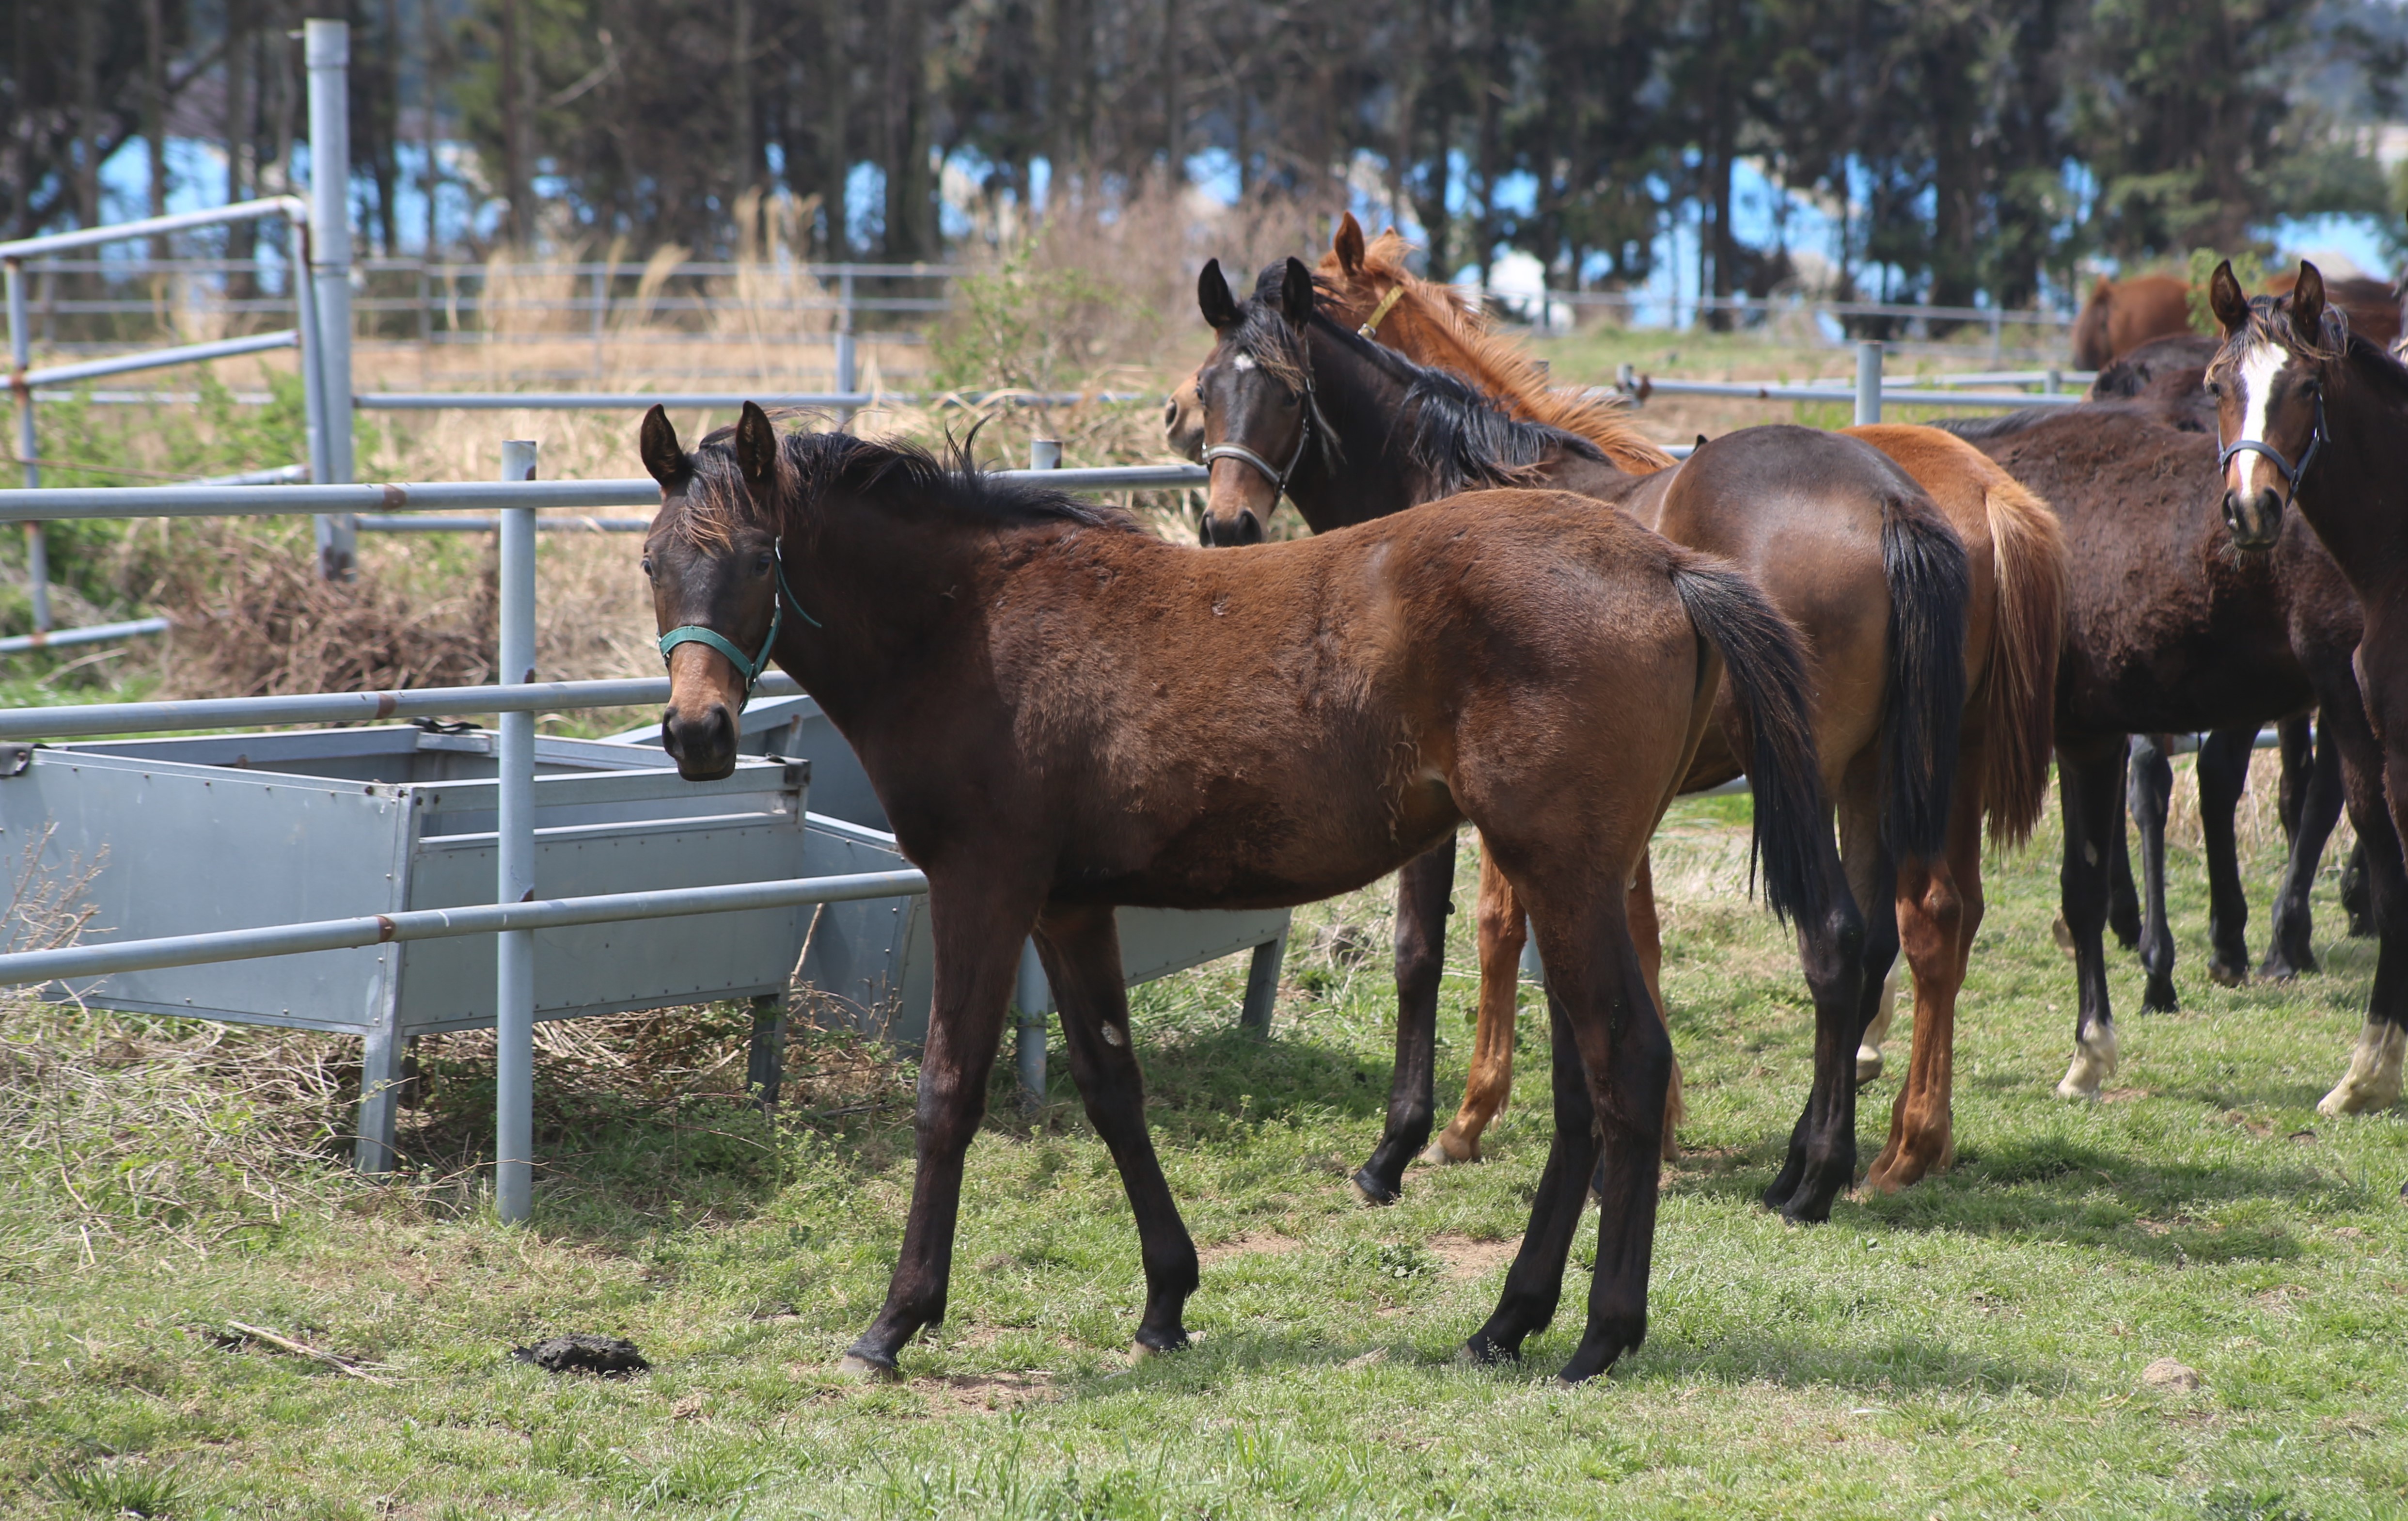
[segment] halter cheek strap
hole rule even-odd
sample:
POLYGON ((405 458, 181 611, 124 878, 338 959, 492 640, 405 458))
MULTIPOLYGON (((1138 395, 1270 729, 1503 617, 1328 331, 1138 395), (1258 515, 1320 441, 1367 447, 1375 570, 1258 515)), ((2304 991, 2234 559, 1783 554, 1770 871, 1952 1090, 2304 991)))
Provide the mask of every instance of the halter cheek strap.
POLYGON ((1369 316, 1357 329, 1357 336, 1367 340, 1374 340, 1380 324, 1398 303, 1405 292, 1404 286, 1399 284, 1393 287, 1375 308, 1369 316))
POLYGON ((2261 440, 2243 439, 2223 447, 2219 452, 2218 469, 2223 471, 2234 457, 2244 452, 2259 454, 2272 464, 2285 482, 2287 496, 2295 496, 2300 478, 2304 476, 2327 440, 2327 426, 2322 389, 2318 388, 2314 395, 2314 423, 2310 442, 2295 466, 2277 450, 2261 440))
POLYGON ((659 639, 659 649, 666 664, 672 651, 684 643, 701 643, 725 657, 744 679, 745 694, 742 705, 747 705, 761 677, 767 672, 781 631, 785 605, 791 601, 799 618, 815 629, 823 626, 806 611, 787 582, 783 569, 781 542, 772 551, 776 558, 777 593, 770 625, 757 654, 748 657, 740 648, 720 632, 698 624, 681 625, 665 633, 659 639))

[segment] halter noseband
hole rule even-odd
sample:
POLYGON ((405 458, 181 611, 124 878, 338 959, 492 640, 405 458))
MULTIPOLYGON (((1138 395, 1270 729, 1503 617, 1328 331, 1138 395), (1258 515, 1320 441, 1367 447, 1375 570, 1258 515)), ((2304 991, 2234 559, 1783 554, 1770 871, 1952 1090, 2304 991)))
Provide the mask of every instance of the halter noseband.
POLYGON ((2261 440, 2243 439, 2221 448, 2218 460, 2219 472, 2223 471, 2236 455, 2247 452, 2261 455, 2272 464, 2285 482, 2287 498, 2296 496, 2300 480, 2304 476, 2327 440, 2328 435, 2323 392, 2320 384, 2314 392, 2314 423, 2310 441, 2295 466, 2281 452, 2261 440))
POLYGON ((803 607, 787 583, 782 563, 782 538, 772 547, 776 564, 777 593, 770 625, 757 655, 748 657, 738 646, 720 632, 699 624, 680 625, 662 635, 657 645, 666 664, 673 649, 687 643, 702 643, 725 657, 745 680, 745 695, 738 710, 747 705, 761 677, 767 672, 781 628, 784 607, 791 600, 799 618, 815 629, 822 626, 803 607))
POLYGON ((1308 355, 1303 369, 1303 402, 1300 436, 1295 452, 1284 469, 1275 468, 1262 455, 1244 446, 1226 442, 1207 447, 1200 457, 1208 467, 1215 459, 1229 458, 1244 462, 1274 484, 1273 507, 1286 492, 1288 481, 1313 442, 1315 418, 1318 411, 1317 395, 1308 355))

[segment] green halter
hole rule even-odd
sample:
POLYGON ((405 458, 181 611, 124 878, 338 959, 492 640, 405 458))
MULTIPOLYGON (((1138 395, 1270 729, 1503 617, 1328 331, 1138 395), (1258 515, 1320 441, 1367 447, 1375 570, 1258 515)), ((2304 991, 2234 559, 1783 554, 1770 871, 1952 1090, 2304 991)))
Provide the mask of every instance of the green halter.
POLYGON ((663 635, 658 643, 665 664, 673 650, 683 643, 701 643, 722 654, 744 677, 746 705, 760 678, 767 672, 781 631, 784 606, 792 601, 799 617, 814 629, 822 626, 803 607, 787 583, 782 566, 782 540, 774 549, 778 589, 771 624, 757 655, 749 658, 738 645, 718 631, 697 624, 681 625, 663 635))

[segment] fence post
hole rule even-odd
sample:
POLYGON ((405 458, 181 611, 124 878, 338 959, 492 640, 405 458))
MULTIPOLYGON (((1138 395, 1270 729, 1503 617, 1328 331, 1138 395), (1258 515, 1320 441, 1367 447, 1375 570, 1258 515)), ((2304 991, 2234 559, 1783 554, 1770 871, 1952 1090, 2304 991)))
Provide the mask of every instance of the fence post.
MULTIPOLYGON (((6 305, 9 334, 11 378, 17 413, 17 452, 22 464, 22 484, 27 489, 37 489, 40 483, 35 407, 32 392, 22 378, 30 367, 30 335, 22 262, 14 258, 5 261, 6 305)), ((47 634, 52 627, 48 587, 46 541, 42 524, 31 521, 25 524, 29 592, 35 632, 47 634)))
POLYGON ((1854 423, 1856 426, 1878 423, 1882 417, 1883 343, 1877 341, 1860 341, 1857 347, 1857 368, 1854 423))
MULTIPOLYGON (((311 19, 305 22, 311 173, 309 201, 311 266, 308 281, 297 294, 316 305, 318 349, 315 383, 322 389, 326 481, 346 484, 353 479, 351 275, 351 258, 348 200, 350 175, 348 88, 348 25, 345 22, 311 19)), ((330 580, 349 580, 356 567, 356 527, 351 514, 325 514, 314 519, 322 576, 330 580)))
MULTIPOLYGON (((855 275, 849 265, 841 268, 839 282, 839 306, 835 341, 836 391, 851 395, 858 386, 853 328, 855 290, 855 275)), ((851 408, 839 409, 840 418, 850 418, 851 408)))
MULTIPOLYGON (((524 1224, 531 1215, 532 1146, 532 1038, 534 994, 533 931, 507 931, 496 934, 496 1208, 503 1224, 524 1224)), ((497 841, 497 902, 522 902, 534 897, 534 713, 500 714, 497 841)), ((508 684, 534 680, 537 532, 533 507, 507 507, 499 509, 499 680, 508 684)), ((501 479, 533 481, 537 472, 538 445, 531 441, 504 442, 501 479)))
POLYGON ((1047 1074, 1047 1015, 1053 1006, 1051 989, 1032 939, 1025 941, 1015 983, 1013 1004, 1018 1012, 1017 1078, 1024 1108, 1034 1109, 1044 1102, 1047 1074))

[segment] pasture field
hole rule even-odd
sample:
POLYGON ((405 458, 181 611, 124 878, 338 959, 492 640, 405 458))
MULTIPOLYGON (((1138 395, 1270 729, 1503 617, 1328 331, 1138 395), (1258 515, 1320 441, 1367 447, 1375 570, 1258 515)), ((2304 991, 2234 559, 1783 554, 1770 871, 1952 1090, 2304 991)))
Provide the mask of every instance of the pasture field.
MULTIPOLYGON (((0 1510, 18 1515, 566 1516, 1929 1515, 2376 1516, 2408 1513, 2408 1112, 2329 1121, 2313 1105, 2342 1069, 2373 964, 2372 942, 2343 940, 2327 875, 2316 975, 2292 986, 2217 990, 2204 980, 2202 872, 2194 848, 2172 851, 2185 1012, 2142 1017, 2133 959, 2114 959, 2126 1065, 2096 1105, 2052 1098, 2070 1044, 2071 968, 2052 941, 2054 838, 1998 865, 1959 1028, 1956 1169, 1895 1198, 1843 1198, 1828 1227, 1790 1228, 1756 1205, 1807 1080, 1809 1017, 1784 937, 1742 892, 1745 802, 1684 804, 1659 847, 1674 1029, 1690 1083, 1686 1154, 1667 1169, 1648 1343, 1601 1381, 1567 1391, 1551 1375, 1575 1341, 1587 1241, 1556 1324, 1512 1371, 1457 1367, 1454 1350, 1491 1305, 1546 1142, 1546 1045, 1527 990, 1519 1093, 1479 1166, 1413 1170, 1404 1203, 1371 1212, 1343 1184, 1376 1135, 1389 1069, 1386 884, 1304 913, 1273 1040, 1237 1033, 1238 963, 1143 990, 1138 1021, 1165 1166, 1206 1258, 1189 1353, 1132 1367, 1126 1350, 1140 1291, 1134 1234, 1108 1157, 1080 1119, 1055 1048, 1054 1102, 1027 1117, 999 1073, 987 1132, 973 1149, 947 1325, 907 1351, 902 1385, 851 1384, 833 1366, 882 1299, 910 1182, 909 1069, 833 1035, 798 1038, 779 1134, 725 1096, 742 1069, 740 1012, 622 1026, 618 1040, 555 1030, 538 1081, 545 1170, 533 1229, 499 1228, 452 1152, 489 1139, 490 1049, 464 1037, 430 1054, 414 1141, 426 1171, 384 1184, 347 1176, 326 1141, 295 1149, 261 1139, 339 1093, 341 1050, 315 1038, 59 1016, 13 1003, 0 1016, 7 1131, 0 1155, 0 1510), (556 1377, 509 1359, 510 1347, 567 1329, 632 1337, 653 1368, 624 1382, 556 1377), (367 1377, 280 1350, 235 1323, 334 1354, 367 1377), (2197 1370, 2197 1388, 2152 1385, 2143 1370, 2166 1356, 2197 1370)), ((1441 1101, 1460 1090, 1472 979, 1451 976, 1442 1007, 1441 1101)), ((2261 926, 2276 856, 2259 787, 2243 831, 2261 926)), ((1858 1131, 1869 1160, 1897 1086, 1867 1089, 1858 1131)), ((1468 849, 1452 961, 1470 971, 1468 849)))

